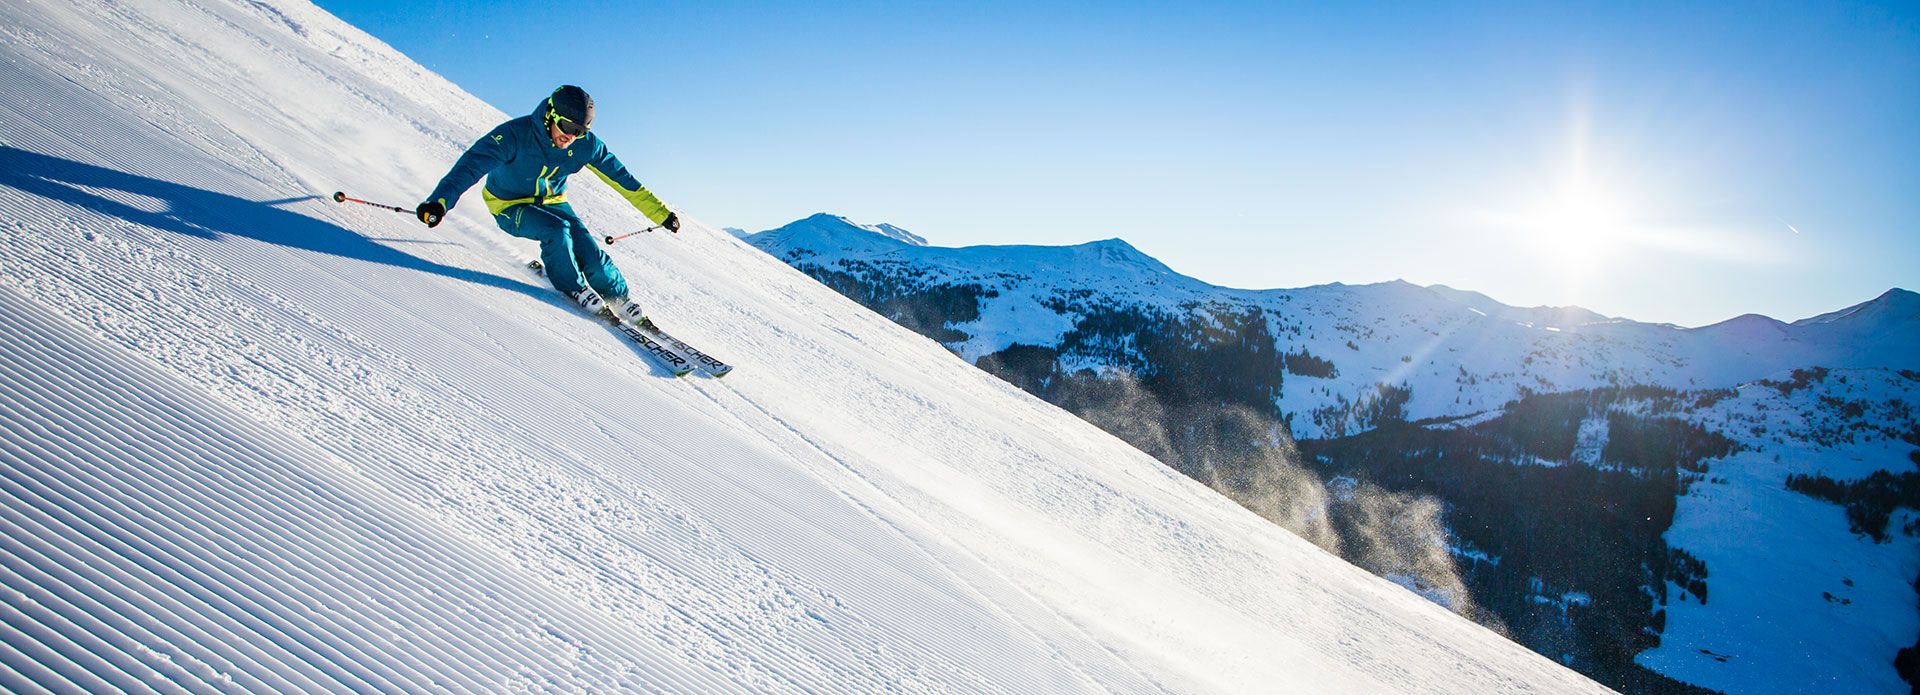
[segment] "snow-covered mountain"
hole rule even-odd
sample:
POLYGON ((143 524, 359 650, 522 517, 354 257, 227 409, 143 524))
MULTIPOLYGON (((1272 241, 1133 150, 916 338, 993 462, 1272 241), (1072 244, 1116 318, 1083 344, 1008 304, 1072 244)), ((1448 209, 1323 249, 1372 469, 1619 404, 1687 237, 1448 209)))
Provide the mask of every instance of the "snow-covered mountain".
POLYGON ((1489 411, 1523 394, 1650 383, 1684 389, 1729 387, 1801 367, 1920 369, 1920 294, 1898 288, 1854 307, 1788 324, 1751 314, 1696 329, 1607 317, 1576 307, 1511 308, 1479 293, 1395 282, 1358 286, 1335 284, 1292 289, 1246 290, 1219 287, 1182 275, 1118 239, 1065 247, 1007 246, 948 248, 902 243, 839 217, 818 215, 748 237, 751 243, 797 266, 842 273, 899 295, 958 292, 966 306, 942 327, 959 334, 945 343, 971 362, 1015 344, 1061 348, 1063 361, 1093 368, 1150 368, 1131 345, 1070 346, 1069 335, 1092 315, 1122 311, 1181 325, 1220 324, 1222 315, 1252 313, 1282 353, 1309 356, 1278 386, 1280 410, 1294 415, 1293 432, 1302 439, 1335 436, 1366 429, 1361 413, 1380 385, 1411 392, 1403 408, 1408 419, 1455 417, 1489 411))
POLYGON ((1252 291, 1217 287, 1186 277, 1116 239, 1069 247, 931 247, 898 243, 837 217, 821 215, 747 238, 751 243, 1029 391, 1077 412, 1288 528, 1445 603, 1503 629, 1528 645, 1632 692, 1689 692, 1684 683, 1732 693, 1903 692, 1920 676, 1920 611, 1915 610, 1920 467, 1920 295, 1899 288, 1853 307, 1789 324, 1754 315, 1693 329, 1607 317, 1576 307, 1513 308, 1476 292, 1403 283, 1252 291), (1397 551, 1379 559, 1377 530, 1344 528, 1384 518, 1407 539, 1445 547, 1450 560, 1397 551), (1301 454, 1286 443, 1247 446, 1278 428, 1302 437, 1301 454), (1392 520, 1424 516, 1445 526, 1437 532, 1392 520), (1348 503, 1356 488, 1385 490, 1372 502, 1348 503), (1912 647, 1911 665, 1894 669, 1895 654, 1912 647))
MULTIPOLYGON (((647 235, 613 250, 657 320, 740 368, 725 380, 672 378, 522 269, 529 243, 499 233, 474 201, 430 231, 402 214, 329 201, 331 192, 411 206, 476 136, 506 117, 361 32, 299 0, 89 2, 8 3, 0 17, 0 523, 7 527, 0 555, 0 688, 12 693, 417 692, 934 693, 1603 692, 1594 682, 1280 530, 1099 430, 1012 388, 722 232, 691 221, 679 235, 647 235)), ((645 225, 613 192, 586 180, 571 195, 589 224, 612 231, 645 225)), ((670 202, 671 176, 615 142, 611 146, 670 202)), ((528 85, 528 108, 551 85, 528 85)))

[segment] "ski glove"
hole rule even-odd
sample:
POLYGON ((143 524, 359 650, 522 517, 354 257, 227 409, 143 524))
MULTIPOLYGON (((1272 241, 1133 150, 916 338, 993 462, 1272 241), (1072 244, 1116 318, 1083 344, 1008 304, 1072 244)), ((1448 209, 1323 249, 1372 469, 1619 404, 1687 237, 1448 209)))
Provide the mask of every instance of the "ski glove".
POLYGON ((416 216, 430 228, 437 226, 442 219, 446 211, 445 206, 436 201, 428 201, 420 204, 416 209, 416 216))
POLYGON ((680 222, 677 217, 677 214, 670 212, 668 217, 660 224, 661 226, 676 234, 680 229, 680 222))

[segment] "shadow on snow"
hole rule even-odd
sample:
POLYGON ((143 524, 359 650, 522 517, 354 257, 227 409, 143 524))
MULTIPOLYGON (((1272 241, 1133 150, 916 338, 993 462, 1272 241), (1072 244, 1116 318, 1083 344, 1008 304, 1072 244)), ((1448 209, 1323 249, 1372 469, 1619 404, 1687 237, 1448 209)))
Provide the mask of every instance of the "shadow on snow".
POLYGON ((350 230, 278 207, 325 198, 308 196, 266 201, 255 201, 203 189, 0 145, 0 185, 157 229, 214 241, 227 237, 245 238, 276 245, 433 274, 480 285, 524 293, 556 306, 565 303, 563 296, 549 288, 422 259, 376 242, 435 243, 406 240, 370 238, 350 230), (97 190, 119 191, 164 202, 166 209, 156 213, 102 196, 97 190))
POLYGON ((471 283, 520 292, 551 301, 545 288, 488 274, 429 261, 389 247, 349 230, 277 206, 324 198, 308 196, 262 202, 0 145, 0 185, 158 229, 215 241, 225 236, 246 238, 277 245, 439 275, 471 283), (115 190, 164 202, 166 210, 157 213, 110 199, 89 189, 115 190))

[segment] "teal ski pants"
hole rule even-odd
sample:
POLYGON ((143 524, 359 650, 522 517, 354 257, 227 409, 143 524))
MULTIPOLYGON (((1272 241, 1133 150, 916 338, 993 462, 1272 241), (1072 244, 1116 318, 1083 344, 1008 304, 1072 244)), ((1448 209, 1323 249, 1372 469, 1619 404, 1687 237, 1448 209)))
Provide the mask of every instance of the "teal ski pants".
POLYGON ((621 273, 567 203, 547 204, 524 203, 506 208, 493 217, 500 228, 510 234, 539 242, 541 257, 548 278, 555 288, 566 293, 576 292, 584 286, 589 286, 603 298, 628 297, 628 286, 621 273))

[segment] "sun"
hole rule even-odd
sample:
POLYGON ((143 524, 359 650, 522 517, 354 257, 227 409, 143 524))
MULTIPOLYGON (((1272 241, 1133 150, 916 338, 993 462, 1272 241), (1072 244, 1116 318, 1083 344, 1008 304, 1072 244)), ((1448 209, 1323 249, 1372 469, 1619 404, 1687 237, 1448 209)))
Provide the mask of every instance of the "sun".
POLYGON ((1511 282, 1529 284, 1559 302, 1578 302, 1624 284, 1648 281, 1654 267, 1669 267, 1678 257, 1724 258, 1742 248, 1726 244, 1726 236, 1687 213, 1700 205, 1685 194, 1693 182, 1676 179, 1676 173, 1692 169, 1666 153, 1648 150, 1640 141, 1598 128, 1590 99, 1576 89, 1563 126, 1541 127, 1532 147, 1515 147, 1511 159, 1491 158, 1483 184, 1466 190, 1466 202, 1454 219, 1481 247, 1511 282))
POLYGON ((1577 278, 1594 275, 1633 247, 1637 215, 1635 201, 1618 186, 1612 186, 1581 171, 1570 171, 1534 191, 1534 201, 1515 216, 1515 232, 1521 233, 1521 245, 1547 269, 1577 278))
POLYGON ((1630 238, 1634 215, 1630 201, 1624 196, 1581 175, 1561 182, 1537 206, 1527 227, 1545 256, 1558 265, 1571 268, 1586 267, 1616 255, 1630 238))

